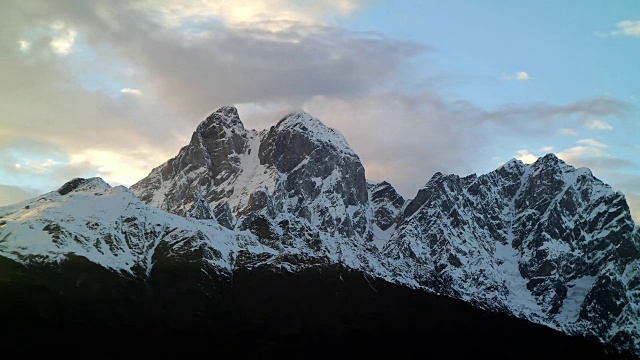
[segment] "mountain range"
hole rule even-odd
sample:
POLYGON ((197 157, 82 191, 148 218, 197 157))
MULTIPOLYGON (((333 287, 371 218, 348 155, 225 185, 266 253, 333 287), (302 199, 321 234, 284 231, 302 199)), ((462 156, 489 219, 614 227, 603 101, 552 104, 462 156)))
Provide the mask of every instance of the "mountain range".
POLYGON ((546 353, 535 344, 555 344, 555 355, 598 354, 636 356, 640 353, 640 229, 634 223, 624 196, 595 177, 588 168, 574 168, 550 153, 530 165, 514 159, 485 175, 434 174, 411 200, 403 198, 390 183, 367 181, 361 160, 341 134, 306 112, 289 113, 268 130, 246 130, 234 106, 224 106, 199 123, 188 145, 130 188, 112 187, 99 178, 73 179, 55 191, 0 209, 0 296, 6 300, 0 311, 20 336, 44 329, 73 333, 127 331, 161 336, 214 334, 226 344, 245 342, 262 349, 309 347, 322 343, 355 347, 385 346, 424 351, 419 345, 406 345, 408 337, 421 335, 435 345, 455 338, 469 349, 446 348, 445 355, 477 354, 496 355, 546 353))

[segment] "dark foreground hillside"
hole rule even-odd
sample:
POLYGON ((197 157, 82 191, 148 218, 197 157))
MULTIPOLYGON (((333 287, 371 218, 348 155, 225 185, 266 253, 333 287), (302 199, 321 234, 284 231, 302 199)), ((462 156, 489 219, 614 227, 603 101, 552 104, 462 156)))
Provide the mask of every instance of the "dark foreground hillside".
POLYGON ((208 288, 201 287, 199 269, 158 268, 147 282, 123 277, 78 257, 58 265, 26 267, 0 256, 0 317, 7 336, 2 341, 37 340, 39 344, 75 344, 79 347, 104 345, 111 350, 124 345, 155 353, 207 351, 212 355, 256 353, 262 355, 292 357, 342 356, 349 353, 358 356, 388 353, 426 358, 470 358, 490 356, 496 358, 622 358, 616 354, 608 353, 602 345, 583 338, 569 337, 553 330, 502 314, 485 312, 461 301, 405 288, 340 267, 322 267, 292 273, 265 268, 234 273, 232 278, 210 279, 208 288))

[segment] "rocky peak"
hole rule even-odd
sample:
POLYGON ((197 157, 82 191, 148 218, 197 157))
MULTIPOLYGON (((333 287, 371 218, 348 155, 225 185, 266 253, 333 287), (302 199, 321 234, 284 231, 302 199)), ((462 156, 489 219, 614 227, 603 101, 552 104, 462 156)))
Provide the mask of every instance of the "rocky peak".
POLYGON ((241 159, 247 148, 249 140, 253 134, 247 131, 240 120, 236 108, 232 106, 226 106, 217 110, 200 123, 192 135, 190 143, 181 149, 178 155, 153 170, 150 175, 132 186, 131 190, 144 202, 170 212, 185 216, 191 205, 195 201, 194 194, 201 193, 207 203, 215 202, 228 195, 230 190, 219 186, 237 177, 242 172, 241 159))
POLYGON ((214 112, 198 125, 196 132, 202 133, 206 133, 210 128, 215 127, 220 127, 232 129, 240 129, 244 130, 244 126, 239 117, 236 107, 232 106, 223 106, 214 112))
POLYGON ((267 131, 259 133, 253 130, 247 131, 242 124, 234 107, 222 107, 202 122, 194 133, 189 145, 181 149, 177 156, 153 171, 149 176, 133 186, 132 190, 145 202, 184 216, 195 202, 194 194, 200 193, 219 223, 228 228, 239 226, 257 215, 272 219, 283 213, 290 213, 332 235, 366 238, 368 229, 368 198, 364 169, 359 159, 339 132, 326 126, 318 119, 306 113, 298 112, 287 115, 267 131))
POLYGON ((371 182, 368 183, 369 198, 373 211, 373 222, 380 230, 384 231, 392 227, 395 223, 405 203, 405 199, 399 194, 391 184, 385 181, 379 183, 371 182))
POLYGON ((245 131, 232 109, 219 110, 195 132, 191 143, 131 189, 145 202, 182 216, 204 219, 215 218, 217 222, 186 219, 143 205, 122 187, 94 191, 105 183, 98 179, 74 179, 56 191, 0 210, 0 253, 25 262, 42 261, 42 254, 56 262, 67 254, 77 254, 110 268, 153 277, 152 273, 169 274, 165 265, 181 262, 197 273, 198 285, 210 283, 218 273, 233 280, 234 269, 261 267, 292 271, 335 263, 403 285, 447 295, 493 311, 506 313, 558 328, 567 333, 594 337, 623 349, 640 352, 640 334, 637 326, 640 315, 640 235, 630 216, 624 196, 594 177, 588 169, 571 167, 554 156, 546 156, 530 166, 514 159, 486 175, 461 177, 436 173, 408 205, 388 182, 366 183, 360 159, 341 148, 339 138, 323 126, 304 114, 290 115, 265 132, 245 131))
POLYGON ((351 156, 357 156, 340 132, 327 126, 317 118, 305 112, 292 112, 281 119, 276 125, 271 128, 270 133, 297 134, 301 134, 310 141, 321 146, 332 148, 335 151, 351 156))
POLYGON ((100 189, 102 190, 111 188, 111 186, 107 183, 100 177, 87 178, 89 179, 81 178, 75 178, 67 182, 56 191, 61 195, 66 195, 72 192, 77 191, 83 191, 93 189, 100 189))
POLYGON ((457 298, 470 299, 485 307, 514 313, 543 314, 547 321, 556 322, 582 333, 591 333, 603 339, 619 338, 626 348, 635 346, 629 336, 638 332, 630 324, 640 313, 633 299, 640 296, 636 283, 640 283, 640 240, 634 232, 634 228, 624 196, 594 177, 588 169, 571 167, 550 153, 529 166, 513 159, 494 171, 474 179, 464 178, 457 181, 455 177, 438 173, 419 191, 415 199, 407 206, 395 232, 383 251, 392 258, 409 259, 410 269, 419 269, 424 277, 418 281, 457 298), (606 319, 606 326, 594 319, 606 319))
MULTIPOLYGON (((418 192, 414 199, 409 202, 405 208, 402 216, 398 218, 399 223, 410 217, 421 207, 435 196, 455 190, 459 189, 461 185, 460 177, 456 175, 446 175, 440 172, 436 172, 426 184, 418 192)), ((470 177, 464 178, 468 180, 475 178, 475 175, 470 175, 470 177)))
MULTIPOLYGON (((288 199, 295 199, 295 203, 274 201, 275 212, 280 212, 280 206, 289 207, 290 211, 312 223, 319 222, 321 229, 337 235, 364 237, 369 225, 366 210, 368 206, 368 198, 364 168, 359 159, 339 132, 326 126, 318 119, 306 113, 296 112, 286 116, 268 130, 261 141, 258 155, 261 165, 276 169, 283 177, 282 187, 288 199)), ((268 204, 267 198, 260 196, 265 200, 260 203, 268 204)))
POLYGON ((191 139, 190 145, 196 151, 203 150, 205 159, 208 157, 210 161, 209 166, 214 167, 225 162, 225 157, 233 157, 244 152, 247 140, 247 133, 240 119, 236 108, 232 106, 226 106, 217 110, 199 124, 191 139))
POLYGON ((534 167, 548 167, 569 166, 564 161, 559 158, 553 153, 549 153, 539 158, 534 162, 534 167))

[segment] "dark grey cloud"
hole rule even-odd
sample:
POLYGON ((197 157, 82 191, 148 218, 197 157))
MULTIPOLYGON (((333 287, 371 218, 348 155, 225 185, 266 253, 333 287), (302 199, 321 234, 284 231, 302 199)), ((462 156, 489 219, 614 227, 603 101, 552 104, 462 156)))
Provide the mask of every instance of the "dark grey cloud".
MULTIPOLYGON (((389 180, 409 197, 437 171, 461 174, 491 170, 486 161, 498 154, 513 153, 514 149, 504 147, 505 139, 542 138, 564 128, 573 128, 593 118, 627 117, 629 105, 613 98, 597 97, 566 104, 531 103, 506 105, 489 111, 463 99, 446 99, 436 91, 440 84, 461 81, 455 74, 436 75, 427 79, 412 79, 410 63, 433 50, 426 45, 394 40, 375 33, 355 32, 326 25, 268 20, 252 26, 231 26, 217 20, 186 22, 177 27, 168 27, 157 14, 123 0, 8 1, 0 13, 0 77, 0 107, 3 111, 0 130, 0 149, 17 157, 6 162, 5 171, 11 170, 12 163, 27 155, 42 159, 49 157, 70 160, 47 173, 49 181, 59 183, 69 177, 99 174, 106 176, 142 169, 147 171, 172 156, 188 141, 191 131, 206 114, 222 104, 239 104, 248 126, 267 127, 282 115, 301 106, 342 132, 360 155, 371 178, 389 180), (78 33, 70 55, 53 54, 50 45, 55 36, 49 29, 56 21, 78 33), (20 39, 30 40, 30 51, 20 51, 20 39), (139 89, 139 93, 120 94, 120 88, 139 89), (129 168, 108 168, 116 164, 128 164, 129 168), (402 84, 419 84, 408 90, 402 84), (422 93, 407 94, 418 87, 422 93)), ((623 161, 588 160, 606 170, 634 165, 623 161)))
MULTIPOLYGON (((21 143, 37 143, 59 148, 68 155, 78 154, 90 149, 117 152, 132 160, 136 156, 149 158, 148 170, 175 153, 186 141, 195 124, 218 106, 230 103, 277 102, 298 108, 309 96, 363 93, 384 85, 385 80, 393 76, 405 59, 429 51, 427 46, 388 39, 375 33, 351 32, 340 28, 291 22, 280 24, 284 29, 276 32, 260 27, 227 27, 220 24, 199 22, 184 31, 169 28, 150 13, 125 1, 35 1, 28 2, 11 1, 3 5, 0 20, 3 24, 0 34, 0 75, 4 79, 0 86, 0 107, 4 110, 0 132, 0 147, 24 148, 21 143), (78 33, 70 53, 64 56, 53 53, 50 44, 55 37, 52 26, 62 26, 64 31, 78 33), (139 94, 119 93, 120 87, 139 89, 139 94), (22 39, 31 42, 28 51, 21 51, 19 44, 22 39)), ((33 146, 29 152, 38 152, 33 146)))
POLYGON ((563 123, 567 127, 582 125, 587 121, 596 118, 610 116, 621 118, 626 117, 633 107, 628 103, 611 97, 594 97, 565 104, 553 104, 542 102, 515 104, 508 104, 491 111, 476 109, 471 105, 466 103, 458 104, 463 112, 472 113, 472 117, 479 123, 491 123, 516 131, 527 131, 531 135, 539 135, 553 131, 558 131, 558 124, 563 123))
POLYGON ((111 1, 59 1, 46 12, 28 13, 33 17, 59 19, 79 29, 94 49, 99 49, 110 58, 117 56, 141 72, 139 79, 151 91, 188 114, 201 114, 204 109, 210 109, 224 104, 306 97, 317 95, 353 94, 383 86, 396 72, 406 59, 429 51, 429 46, 393 40, 372 32, 354 32, 335 27, 292 22, 279 22, 281 30, 273 32, 262 26, 228 28, 216 22, 189 24, 181 31, 166 27, 141 9, 128 6, 129 2, 111 1))

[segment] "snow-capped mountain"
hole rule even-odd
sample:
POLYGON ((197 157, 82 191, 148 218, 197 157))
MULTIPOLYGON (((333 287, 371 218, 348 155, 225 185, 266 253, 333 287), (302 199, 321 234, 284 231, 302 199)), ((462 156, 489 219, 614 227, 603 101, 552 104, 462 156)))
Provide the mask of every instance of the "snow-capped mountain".
POLYGON ((594 177, 588 169, 571 167, 550 153, 529 166, 513 159, 495 171, 479 177, 435 174, 403 212, 401 224, 383 249, 383 255, 394 260, 395 273, 413 273, 412 278, 425 287, 471 302, 483 308, 506 312, 573 333, 592 334, 606 341, 625 347, 638 347, 638 328, 640 297, 640 237, 631 218, 623 195, 594 177))
POLYGON ((254 252, 274 252, 258 243, 250 233, 233 232, 211 221, 200 221, 177 216, 143 204, 131 191, 122 186, 111 187, 100 178, 74 179, 57 190, 12 206, 0 208, 0 255, 25 264, 44 262, 64 262, 69 254, 83 257, 106 268, 134 276, 148 276, 158 255, 158 248, 171 248, 175 251, 182 249, 205 249, 202 260, 219 272, 230 271, 229 258, 243 246, 251 247, 254 252))
POLYGON ((238 273, 266 269, 294 273, 339 266, 363 273, 366 277, 463 300, 479 308, 522 318, 572 334, 591 337, 625 350, 640 351, 640 232, 633 222, 623 195, 594 177, 587 168, 576 169, 550 154, 529 165, 513 159, 488 175, 462 177, 436 173, 412 199, 405 200, 389 183, 366 182, 364 167, 343 136, 307 113, 290 113, 266 131, 246 130, 233 106, 218 109, 198 126, 187 146, 129 189, 109 186, 100 179, 74 179, 51 193, 11 206, 0 208, 0 257, 24 265, 60 264, 81 258, 124 277, 157 285, 170 283, 172 288, 199 289, 205 300, 218 293, 221 283, 233 282, 238 273))
POLYGON ((359 159, 339 132, 327 127, 317 119, 306 113, 291 113, 270 129, 259 132, 245 129, 234 107, 224 107, 215 112, 199 125, 192 137, 190 144, 181 149, 177 156, 153 170, 149 176, 131 187, 132 191, 148 204, 184 216, 199 193, 212 209, 219 223, 229 228, 234 228, 239 225, 246 227, 257 216, 275 219, 284 214, 304 221, 331 235, 361 239, 369 237, 368 200, 364 169, 359 159))

